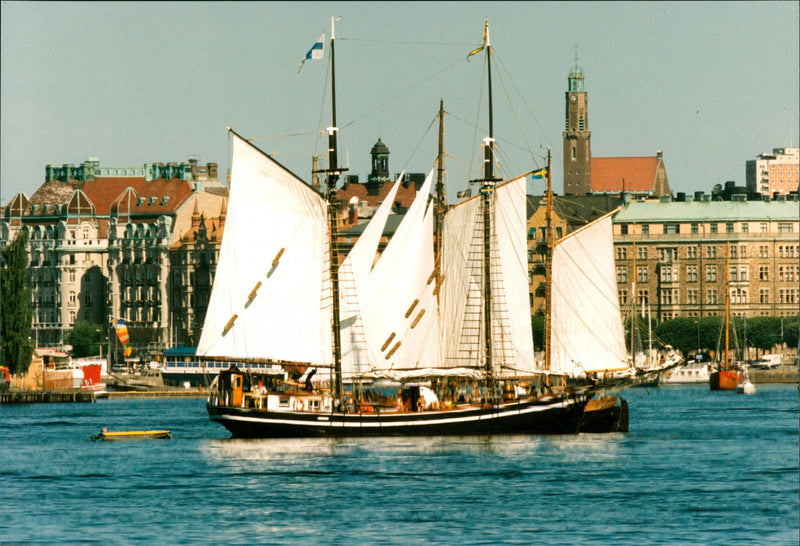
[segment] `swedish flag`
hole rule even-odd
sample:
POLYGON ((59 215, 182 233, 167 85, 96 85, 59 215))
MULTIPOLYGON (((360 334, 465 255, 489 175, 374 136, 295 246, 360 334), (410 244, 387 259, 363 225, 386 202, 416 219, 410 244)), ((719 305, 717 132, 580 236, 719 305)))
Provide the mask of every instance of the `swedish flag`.
POLYGON ((542 180, 547 178, 548 174, 548 169, 549 168, 546 167, 539 169, 531 173, 531 178, 534 180, 542 180))

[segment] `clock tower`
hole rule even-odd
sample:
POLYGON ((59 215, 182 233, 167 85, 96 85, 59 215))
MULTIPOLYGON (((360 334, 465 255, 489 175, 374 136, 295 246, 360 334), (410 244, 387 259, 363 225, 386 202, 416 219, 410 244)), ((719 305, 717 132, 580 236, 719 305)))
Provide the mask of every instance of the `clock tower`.
POLYGON ((568 89, 566 95, 565 131, 563 133, 563 167, 564 195, 584 195, 591 193, 591 153, 590 138, 591 134, 588 127, 588 99, 584 87, 584 75, 582 70, 577 64, 577 53, 576 63, 570 72, 568 79, 568 89))

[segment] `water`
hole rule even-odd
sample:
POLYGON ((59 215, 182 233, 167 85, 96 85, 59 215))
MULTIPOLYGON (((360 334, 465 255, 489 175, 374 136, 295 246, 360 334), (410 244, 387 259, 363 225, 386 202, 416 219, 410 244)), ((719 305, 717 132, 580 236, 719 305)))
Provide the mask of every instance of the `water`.
POLYGON ((625 391, 631 407, 631 432, 622 434, 545 437, 528 436, 319 440, 230 440, 224 428, 207 420, 202 399, 102 400, 95 404, 47 404, 3 407, 0 425, 0 539, 4 543, 28 542, 171 543, 255 543, 618 544, 798 544, 798 389, 789 385, 759 385, 755 397, 710 391, 704 386, 679 386, 625 391), (104 426, 110 430, 171 429, 173 440, 129 442, 92 442, 89 438, 104 426))

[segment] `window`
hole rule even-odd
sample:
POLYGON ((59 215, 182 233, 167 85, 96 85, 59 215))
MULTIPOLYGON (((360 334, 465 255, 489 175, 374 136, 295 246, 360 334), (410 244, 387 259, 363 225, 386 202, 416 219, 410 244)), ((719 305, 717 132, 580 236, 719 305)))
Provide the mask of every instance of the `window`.
POLYGON ((698 290, 696 289, 690 289, 687 293, 688 304, 697 304, 698 302, 698 290))
POLYGON ((716 223, 711 223, 710 226, 710 233, 713 234, 717 234, 718 232, 718 224, 716 223))
POLYGON ((697 257, 697 247, 695 246, 691 246, 687 247, 687 258, 692 259, 696 259, 697 257))
POLYGON ((618 293, 618 298, 620 306, 624 306, 627 305, 628 301, 628 294, 627 290, 619 290, 618 293))
POLYGON ((760 245, 759 248, 759 257, 765 258, 769 256, 768 250, 768 246, 766 245, 760 245))
POLYGON ((698 234, 698 225, 697 223, 693 223, 691 224, 690 233, 693 234, 698 234))
POLYGON ((665 224, 664 225, 664 233, 667 234, 678 234, 679 232, 679 224, 669 223, 665 224))
POLYGON ((765 234, 763 233, 767 233, 767 224, 766 222, 762 222, 761 224, 760 222, 760 233, 765 234))
POLYGON ((747 257, 746 246, 742 245, 739 248, 739 255, 741 258, 745 258, 747 257))
POLYGON ((778 223, 778 233, 793 233, 793 225, 790 223, 778 223))
POLYGON ((747 267, 740 267, 739 272, 740 281, 744 282, 748 281, 748 271, 747 267))
POLYGON ((624 223, 620 225, 621 233, 621 234, 625 235, 628 234, 628 224, 624 223))
POLYGON ((648 248, 646 247, 641 247, 641 246, 637 248, 637 259, 646 260, 648 259, 648 248))
POLYGON ((695 266, 687 266, 686 272, 687 274, 687 282, 697 282, 697 267, 695 266))
POLYGON ((70 269, 68 272, 68 280, 70 283, 74 283, 76 278, 76 273, 74 269, 70 269))
POLYGON ((74 306, 76 303, 76 294, 74 291, 70 291, 68 297, 68 302, 70 306, 74 306))
POLYGON ((649 224, 645 224, 643 225, 642 226, 642 235, 649 235, 649 224))
POLYGON ((717 276, 717 270, 716 266, 707 266, 706 269, 706 281, 711 282, 716 282, 717 276))
POLYGON ((731 246, 730 249, 730 258, 737 258, 737 247, 735 246, 731 246))
POLYGON ((616 259, 619 260, 627 260, 627 248, 625 247, 617 247, 616 250, 616 259))
POLYGON ((706 253, 706 258, 715 259, 717 256, 717 250, 716 246, 710 245, 705 247, 706 253))
POLYGON ((738 271, 736 267, 731 267, 730 272, 730 278, 731 282, 737 282, 738 278, 737 271, 738 271))
POLYGON ((762 281, 768 281, 769 279, 769 267, 767 266, 759 266, 759 280, 762 281))
POLYGON ((571 153, 572 151, 572 155, 571 159, 575 161, 577 157, 576 146, 573 145, 572 148, 571 153))
POLYGON ((749 231, 749 224, 745 222, 741 224, 741 232, 744 233, 748 233, 749 231))
POLYGON ((706 303, 711 304, 717 304, 717 295, 716 290, 712 289, 708 289, 710 290, 707 290, 707 294, 706 303))
POLYGON ((769 290, 764 288, 761 288, 759 292, 759 303, 760 303, 764 304, 769 303, 769 290))
POLYGON ((728 222, 727 224, 726 222, 726 233, 731 234, 734 232, 734 225, 732 222, 728 222))
POLYGON ((648 282, 648 270, 646 266, 642 266, 644 267, 637 267, 637 282, 641 282, 644 283, 648 282))
POLYGON ((76 312, 74 311, 70 311, 69 314, 69 322, 74 324, 76 321, 76 312))
POLYGON ((627 273, 627 268, 625 267, 618 267, 617 270, 617 280, 618 284, 623 284, 628 282, 627 273))

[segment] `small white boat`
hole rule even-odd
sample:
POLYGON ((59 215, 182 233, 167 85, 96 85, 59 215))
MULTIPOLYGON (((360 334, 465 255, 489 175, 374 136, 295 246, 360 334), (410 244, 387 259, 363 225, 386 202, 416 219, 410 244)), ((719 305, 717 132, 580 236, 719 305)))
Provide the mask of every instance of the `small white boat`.
POLYGON ((737 384, 736 388, 736 392, 740 394, 752 395, 756 393, 756 388, 755 384, 750 381, 749 377, 748 368, 744 366, 743 373, 741 379, 737 384))

